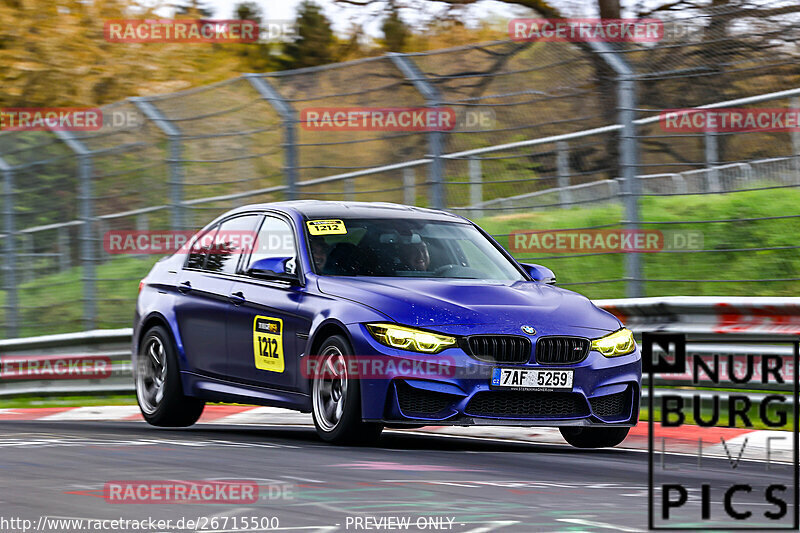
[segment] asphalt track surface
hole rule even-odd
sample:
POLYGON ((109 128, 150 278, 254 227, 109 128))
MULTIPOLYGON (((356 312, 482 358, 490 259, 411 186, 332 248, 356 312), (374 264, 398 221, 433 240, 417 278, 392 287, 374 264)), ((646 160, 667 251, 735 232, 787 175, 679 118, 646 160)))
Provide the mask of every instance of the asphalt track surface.
MULTIPOLYGON (((142 519, 218 518, 204 524, 203 531, 269 531, 235 524, 233 517, 278 518, 280 531, 453 531, 461 533, 555 531, 643 531, 647 529, 647 453, 627 449, 578 450, 565 445, 549 445, 389 431, 375 447, 338 447, 319 442, 312 428, 292 426, 249 427, 204 425, 180 430, 152 428, 141 422, 32 422, 6 421, 0 424, 0 531, 19 532, 1 519, 29 519, 41 531, 73 531, 68 527, 55 528, 53 518, 142 519), (111 480, 207 480, 212 479, 256 480, 262 491, 256 504, 110 504, 103 496, 103 486, 111 480), (381 527, 380 518, 410 521, 408 527, 381 527)), ((778 465, 767 470, 762 462, 740 462, 734 469, 729 459, 705 459, 699 469, 696 456, 666 455, 665 470, 658 470, 658 482, 681 482, 692 488, 690 502, 683 508, 682 525, 702 526, 698 493, 701 483, 713 481, 712 512, 717 518, 722 512, 720 487, 745 482, 754 485, 753 497, 737 496, 737 504, 760 515, 776 507, 765 502, 760 487, 780 478, 791 482, 790 467, 778 465)), ((175 527, 143 531, 186 531, 175 527)))

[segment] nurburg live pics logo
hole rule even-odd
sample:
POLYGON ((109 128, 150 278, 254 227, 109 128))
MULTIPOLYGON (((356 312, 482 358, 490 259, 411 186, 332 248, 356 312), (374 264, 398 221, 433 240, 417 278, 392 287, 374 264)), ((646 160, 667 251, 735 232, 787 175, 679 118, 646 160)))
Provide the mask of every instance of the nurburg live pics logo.
MULTIPOLYGON (((798 460, 798 367, 800 340, 795 337, 771 338, 764 340, 726 340, 725 344, 745 343, 750 351, 760 343, 793 346, 793 356, 751 353, 731 355, 687 353, 685 334, 642 333, 642 372, 647 376, 649 397, 648 436, 648 521, 650 530, 797 530, 800 525, 798 502, 800 471, 798 460), (699 439, 695 459, 686 459, 693 453, 667 456, 666 441, 654 433, 654 419, 660 422, 663 431, 687 425, 687 417, 693 417, 699 439), (755 439, 739 438, 740 444, 726 441, 722 436, 703 440, 703 434, 718 435, 720 426, 754 430, 758 425, 767 429, 785 429, 788 424, 794 427, 783 436, 770 436, 765 439, 764 455, 751 462, 741 460, 746 451, 753 452, 755 439), (654 411, 654 376, 669 380, 671 375, 685 375, 689 370, 693 386, 709 387, 713 389, 677 391, 662 390, 654 411), (730 473, 702 475, 703 463, 715 460, 704 457, 703 446, 709 447, 714 443, 725 453, 714 463, 730 466, 730 473), (767 393, 758 405, 745 390, 763 390, 765 384, 788 384, 791 378, 794 394, 767 393), (772 441, 792 442, 792 463, 771 460, 772 441), (792 378, 784 377, 781 372, 792 374, 792 378), (655 464, 654 459, 658 453, 661 459, 655 464), (676 392, 689 392, 690 397, 676 392)), ((712 342, 691 340, 692 345, 712 342)))

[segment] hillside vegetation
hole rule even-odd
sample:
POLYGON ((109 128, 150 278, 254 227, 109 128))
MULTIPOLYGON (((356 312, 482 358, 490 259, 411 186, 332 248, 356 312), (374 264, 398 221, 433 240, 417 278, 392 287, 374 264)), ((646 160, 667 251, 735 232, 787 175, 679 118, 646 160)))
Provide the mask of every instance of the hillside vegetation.
MULTIPOLYGON (((673 282, 648 281, 645 288, 648 296, 685 295, 793 296, 799 292, 800 281, 771 282, 767 280, 800 277, 800 254, 797 249, 745 251, 724 251, 747 248, 793 247, 800 232, 800 217, 703 224, 688 223, 666 225, 669 230, 699 230, 703 232, 704 251, 689 253, 658 252, 642 254, 645 276, 653 280, 685 280, 673 282), (747 282, 716 282, 687 280, 758 280, 747 282)), ((709 196, 649 198, 642 202, 642 219, 646 221, 667 221, 748 219, 772 216, 776 213, 792 213, 800 203, 800 190, 778 189, 709 196)), ((21 335, 28 336, 81 330, 82 295, 81 268, 76 267, 61 273, 39 277, 19 285, 21 335)), ((150 269, 157 257, 117 256, 97 266, 97 328, 127 327, 131 325, 138 282, 150 269)), ((518 259, 544 264, 556 272, 559 284, 593 298, 625 297, 625 283, 617 281, 624 277, 624 254, 611 253, 586 257, 516 255, 518 259)), ((622 208, 616 203, 586 208, 557 209, 525 213, 499 215, 475 220, 505 246, 509 246, 508 234, 516 231, 579 228, 610 224, 622 219, 622 208)), ((658 229, 666 226, 645 226, 658 229)))

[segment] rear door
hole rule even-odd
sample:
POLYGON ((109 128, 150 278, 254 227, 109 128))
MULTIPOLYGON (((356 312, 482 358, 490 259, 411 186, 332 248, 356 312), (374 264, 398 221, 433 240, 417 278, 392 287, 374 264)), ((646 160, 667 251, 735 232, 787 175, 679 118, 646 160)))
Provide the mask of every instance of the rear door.
POLYGON ((260 215, 251 214, 227 219, 196 239, 191 248, 185 264, 178 277, 178 293, 174 310, 189 369, 201 374, 225 377, 228 372, 225 321, 230 308, 230 293, 234 282, 232 276, 237 267, 242 254, 236 240, 237 236, 249 231, 251 236, 261 219, 260 215))

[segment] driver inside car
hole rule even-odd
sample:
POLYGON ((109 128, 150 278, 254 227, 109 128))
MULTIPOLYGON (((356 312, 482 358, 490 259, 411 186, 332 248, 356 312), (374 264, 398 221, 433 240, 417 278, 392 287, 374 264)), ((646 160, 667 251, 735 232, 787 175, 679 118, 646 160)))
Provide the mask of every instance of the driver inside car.
POLYGON ((310 243, 312 258, 317 272, 321 273, 325 267, 328 260, 328 257, 332 247, 322 238, 311 238, 310 243))
POLYGON ((401 251, 404 262, 409 268, 409 270, 418 271, 428 271, 430 264, 430 256, 427 245, 422 239, 420 242, 412 243, 404 245, 401 251))

